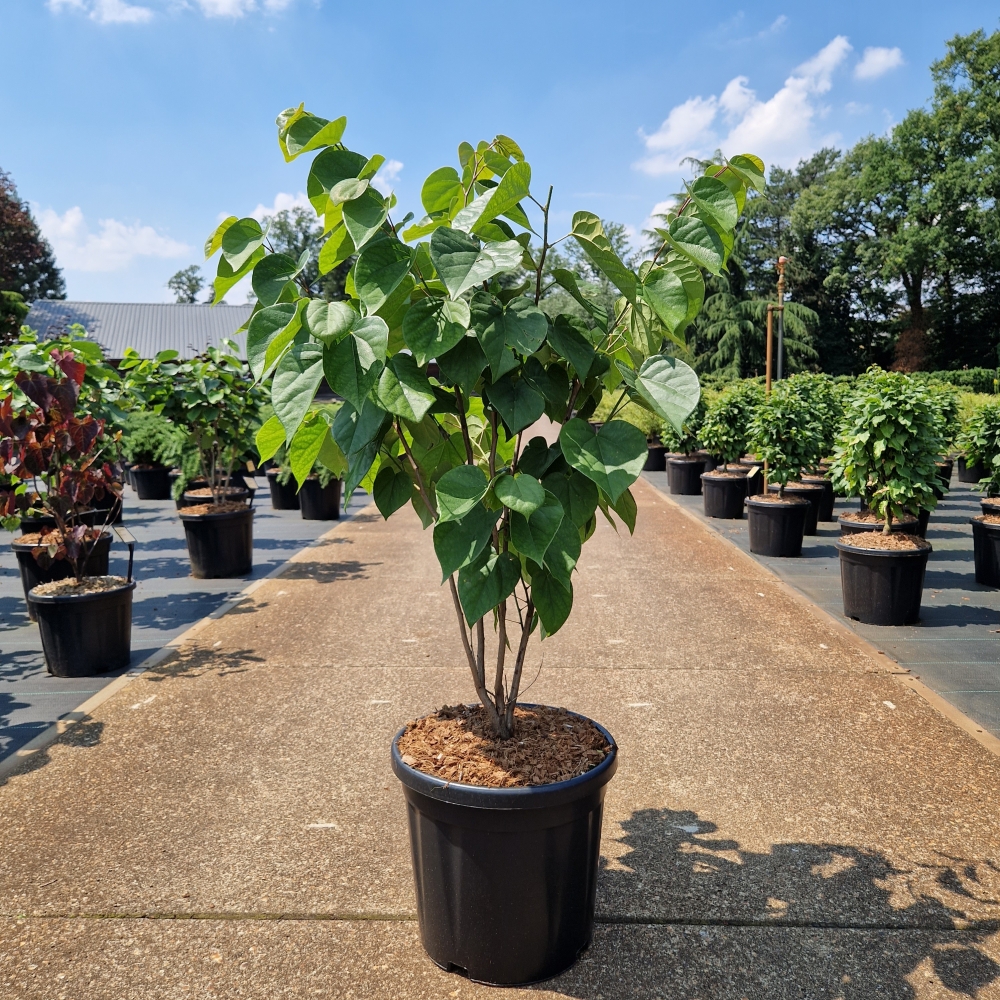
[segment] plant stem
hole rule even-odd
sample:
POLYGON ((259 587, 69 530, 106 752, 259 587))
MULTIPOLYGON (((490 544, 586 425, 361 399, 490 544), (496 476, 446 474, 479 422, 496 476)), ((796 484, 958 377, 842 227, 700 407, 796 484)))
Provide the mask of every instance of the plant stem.
POLYGON ((498 648, 496 670, 494 685, 494 701, 499 715, 504 711, 505 694, 504 689, 504 670, 507 641, 506 624, 506 599, 500 603, 498 610, 499 621, 498 634, 498 648))
POLYGON ((406 455, 410 463, 417 481, 418 489, 425 504, 435 520, 437 520, 437 515, 433 504, 424 486, 423 480, 418 466, 406 441, 400 422, 397 419, 396 424, 397 434, 403 446, 406 455))
POLYGON ((478 683, 485 691, 485 638, 484 619, 480 618, 476 623, 476 640, 477 644, 476 653, 478 683))
POLYGON ((572 415, 576 398, 580 390, 581 386, 578 378, 574 378, 574 383, 563 423, 566 423, 572 415))
POLYGON ((467 464, 471 465, 475 465, 474 455, 468 428, 463 397, 460 389, 457 385, 454 389, 458 406, 458 410, 461 429, 466 451, 467 460, 467 464))
POLYGON ((458 619, 463 642, 477 694, 486 712, 491 727, 494 731, 499 733, 501 728, 501 721, 496 708, 491 700, 478 671, 475 658, 465 624, 465 620, 453 574, 449 578, 449 584, 458 619))
POLYGON ((547 240, 550 204, 553 191, 553 187, 550 185, 546 202, 542 208, 543 216, 543 229, 542 246, 536 276, 535 305, 537 306, 541 297, 541 288, 542 274, 548 249, 548 244, 547 240))
POLYGON ((490 407, 491 442, 489 457, 489 473, 491 481, 496 474, 497 429, 497 415, 496 410, 490 407))
POLYGON ((512 678, 512 682, 505 709, 503 738, 509 738, 513 733, 514 715, 527 647, 534 610, 533 603, 529 594, 527 600, 526 612, 512 678))

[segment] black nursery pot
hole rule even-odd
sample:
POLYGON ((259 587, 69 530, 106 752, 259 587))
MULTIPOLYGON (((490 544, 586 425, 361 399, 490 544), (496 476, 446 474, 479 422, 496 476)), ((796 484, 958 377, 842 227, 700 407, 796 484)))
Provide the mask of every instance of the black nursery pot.
POLYGON ((936 465, 938 469, 941 481, 945 489, 950 488, 950 482, 954 467, 954 460, 949 458, 937 462, 936 465))
POLYGON ((666 467, 666 449, 664 445, 660 444, 649 444, 647 458, 643 471, 665 471, 666 467))
MULTIPOLYGON (((817 534, 817 525, 821 506, 824 496, 824 489, 819 483, 806 485, 787 485, 784 489, 784 495, 803 499, 807 501, 810 506, 806 518, 804 534, 812 536, 817 534)), ((779 492, 779 484, 769 484, 768 491, 775 494, 779 492)))
POLYGON ((697 495, 701 493, 701 476, 705 469, 705 462, 703 458, 670 457, 666 460, 669 492, 675 495, 697 495))
POLYGON ((253 548, 253 511, 249 506, 241 510, 202 514, 188 514, 184 508, 178 514, 184 526, 193 577, 199 579, 241 577, 249 575, 252 570, 253 548))
POLYGON ((1000 587, 1000 524, 990 524, 977 517, 972 517, 970 521, 973 531, 975 574, 976 582, 987 586, 1000 587))
POLYGON ((930 547, 914 550, 883 550, 863 549, 851 545, 849 539, 837 541, 836 546, 839 551, 845 616, 866 624, 896 626, 916 623, 919 619, 924 577, 930 547))
POLYGON ((301 506, 294 479, 290 479, 287 484, 282 485, 278 480, 278 469, 267 469, 266 473, 271 499, 272 509, 279 510, 298 510, 301 506))
POLYGON ((756 554, 778 557, 800 557, 806 520, 810 512, 809 501, 799 497, 788 497, 784 503, 748 497, 746 501, 750 551, 756 554))
MULTIPOLYGON (((33 545, 15 541, 10 544, 17 559, 29 616, 32 621, 36 620, 35 609, 28 595, 35 586, 68 578, 72 575, 72 566, 66 559, 53 560, 44 570, 32 555, 33 545)), ((102 576, 108 574, 109 560, 109 551, 112 538, 111 533, 104 533, 96 543, 84 566, 84 574, 88 576, 102 576)))
POLYGON ((608 732, 598 726, 612 748, 603 762, 588 772, 567 781, 540 786, 509 788, 486 788, 445 782, 404 765, 397 746, 402 729, 392 743, 392 769, 403 785, 407 805, 420 934, 427 954, 439 967, 468 975, 473 981, 504 986, 524 985, 552 978, 571 966, 592 941, 604 794, 617 766, 617 748, 608 732))
POLYGON ((140 500, 165 500, 170 498, 171 483, 170 472, 165 466, 139 467, 132 466, 130 470, 132 484, 140 500))
POLYGON ((78 595, 28 595, 29 609, 33 609, 38 622, 48 672, 60 677, 90 676, 123 668, 129 664, 133 592, 136 585, 134 580, 112 590, 78 595))
POLYGON ((964 456, 960 456, 957 460, 958 470, 958 480, 962 483, 972 484, 977 483, 986 476, 986 468, 982 463, 978 462, 970 466, 966 464, 966 460, 964 456))
POLYGON ((122 498, 106 490, 104 495, 101 499, 94 498, 91 502, 93 508, 97 513, 96 524, 120 524, 123 520, 123 505, 122 498))
POLYGON ((816 476, 807 475, 800 477, 804 483, 819 485, 824 490, 818 506, 817 520, 823 522, 831 522, 835 520, 833 512, 835 499, 832 481, 824 476, 816 476))
MULTIPOLYGON (((842 536, 879 531, 883 531, 884 523, 880 521, 868 523, 853 521, 841 516, 838 520, 842 536)), ((919 518, 909 517, 905 520, 894 520, 890 527, 890 532, 913 534, 923 538, 926 525, 922 526, 919 518)))
POLYGON ((299 492, 299 498, 302 520, 335 520, 340 518, 341 484, 340 479, 332 479, 326 487, 321 487, 318 479, 307 478, 299 492))
POLYGON ((745 475, 726 476, 715 472, 705 472, 701 477, 704 508, 704 512, 707 517, 726 519, 741 519, 743 515, 744 501, 746 497, 747 479, 745 475))

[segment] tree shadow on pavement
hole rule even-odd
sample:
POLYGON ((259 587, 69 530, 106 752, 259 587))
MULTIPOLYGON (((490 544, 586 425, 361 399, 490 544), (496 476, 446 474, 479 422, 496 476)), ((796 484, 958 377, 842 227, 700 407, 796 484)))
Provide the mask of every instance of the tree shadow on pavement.
POLYGON ((1000 978, 1000 965, 978 946, 1000 929, 996 893, 1000 872, 994 864, 939 855, 933 864, 913 864, 902 870, 880 852, 858 846, 807 842, 774 844, 765 854, 742 849, 736 841, 712 838, 718 827, 689 811, 641 810, 622 823, 623 837, 604 847, 597 894, 598 923, 594 943, 572 970, 542 986, 581 1000, 620 997, 798 1000, 908 1000, 942 994, 975 997, 1000 978))
POLYGON ((345 560, 337 562, 313 562, 297 561, 288 566, 278 579, 283 580, 291 579, 308 580, 318 583, 330 583, 343 580, 358 580, 367 578, 369 567, 382 565, 379 563, 360 562, 356 560, 345 560))

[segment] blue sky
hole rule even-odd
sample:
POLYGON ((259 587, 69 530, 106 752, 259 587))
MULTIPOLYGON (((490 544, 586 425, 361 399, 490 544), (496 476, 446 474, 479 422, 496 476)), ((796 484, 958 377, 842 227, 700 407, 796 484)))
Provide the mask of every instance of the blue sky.
MULTIPOLYGON (((285 165, 275 142, 274 115, 299 101, 323 117, 349 116, 345 142, 360 152, 387 156, 383 181, 397 192, 403 210, 419 211, 419 185, 430 170, 455 161, 455 146, 503 132, 519 141, 532 165, 535 187, 555 184, 554 204, 562 221, 582 207, 640 230, 653 209, 679 187, 678 159, 687 154, 752 152, 788 167, 824 144, 847 145, 869 132, 880 133, 931 95, 929 66, 953 34, 1000 27, 995 2, 762 3, 742 9, 724 4, 515 0, 491 6, 456 2, 351 4, 338 0, 3 0, 4 59, 0 63, 0 167, 11 173, 56 250, 72 299, 168 302, 165 280, 179 268, 202 261, 200 247, 220 215, 244 215, 293 204, 305 187, 306 162, 285 165)), ((241 301, 245 292, 237 287, 228 300, 241 301)))

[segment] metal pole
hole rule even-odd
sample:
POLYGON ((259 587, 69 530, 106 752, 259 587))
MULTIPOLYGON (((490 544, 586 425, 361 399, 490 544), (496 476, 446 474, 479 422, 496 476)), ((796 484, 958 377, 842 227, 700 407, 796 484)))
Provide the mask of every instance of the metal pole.
MULTIPOLYGON (((773 321, 774 305, 770 302, 767 307, 766 361, 765 384, 765 392, 767 398, 770 394, 773 346, 773 321)), ((768 464, 766 459, 763 464, 763 491, 766 496, 768 487, 768 464)))
POLYGON ((777 262, 778 278, 777 287, 778 299, 777 310, 778 314, 777 321, 777 352, 776 379, 781 380, 783 376, 783 323, 784 291, 785 285, 784 272, 787 259, 782 255, 777 262))

